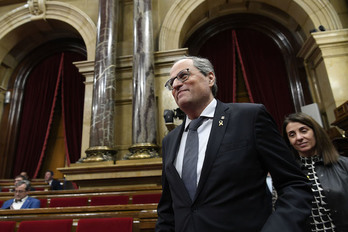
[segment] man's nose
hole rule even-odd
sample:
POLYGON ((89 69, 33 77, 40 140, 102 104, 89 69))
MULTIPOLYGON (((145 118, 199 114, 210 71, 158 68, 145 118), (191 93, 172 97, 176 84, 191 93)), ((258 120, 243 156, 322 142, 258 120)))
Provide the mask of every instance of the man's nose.
POLYGON ((178 89, 181 85, 182 87, 183 83, 181 81, 177 80, 177 77, 173 82, 173 89, 178 89))

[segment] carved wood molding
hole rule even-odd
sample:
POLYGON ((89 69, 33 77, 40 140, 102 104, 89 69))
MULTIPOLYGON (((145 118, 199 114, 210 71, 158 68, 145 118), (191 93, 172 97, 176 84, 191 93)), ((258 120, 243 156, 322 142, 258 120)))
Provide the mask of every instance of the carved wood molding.
POLYGON ((39 16, 44 17, 46 13, 46 0, 28 0, 29 12, 34 16, 39 16))

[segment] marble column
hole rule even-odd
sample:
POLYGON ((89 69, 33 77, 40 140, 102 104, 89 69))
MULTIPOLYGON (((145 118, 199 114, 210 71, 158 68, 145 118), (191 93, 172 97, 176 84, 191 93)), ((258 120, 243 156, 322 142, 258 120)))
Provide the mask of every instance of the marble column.
POLYGON ((115 145, 115 140, 114 136, 115 132, 115 125, 114 121, 115 109, 116 79, 116 40, 118 9, 118 0, 99 0, 99 9, 97 38, 95 62, 92 105, 92 109, 90 135, 90 146, 86 151, 87 158, 83 162, 114 160, 116 152, 115 145))
POLYGON ((131 153, 124 158, 129 159, 137 159, 158 157, 158 147, 156 144, 156 133, 157 129, 156 116, 156 104, 154 84, 154 58, 153 37, 151 0, 134 0, 134 14, 133 18, 134 34, 133 72, 133 111, 132 140, 133 144, 129 149, 131 153))

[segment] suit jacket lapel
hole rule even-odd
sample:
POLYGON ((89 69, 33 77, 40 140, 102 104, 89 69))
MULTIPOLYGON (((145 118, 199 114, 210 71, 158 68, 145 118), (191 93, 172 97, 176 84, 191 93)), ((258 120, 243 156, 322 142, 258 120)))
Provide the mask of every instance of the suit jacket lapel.
POLYGON ((29 204, 30 200, 30 198, 28 197, 23 204, 21 208, 22 209, 27 208, 29 204))
POLYGON ((185 119, 184 122, 176 129, 173 132, 170 136, 170 139, 173 139, 171 148, 167 151, 168 155, 166 162, 167 162, 168 169, 171 173, 173 176, 177 177, 178 180, 182 182, 180 177, 174 165, 174 161, 176 157, 178 152, 181 139, 184 128, 185 123, 185 119))
POLYGON ((211 131, 207 146, 205 157, 202 169, 201 175, 197 189, 196 196, 197 197, 202 189, 206 181, 218 152, 220 145, 225 134, 225 132, 229 119, 229 115, 225 113, 229 107, 225 104, 219 101, 218 100, 215 112, 211 131))

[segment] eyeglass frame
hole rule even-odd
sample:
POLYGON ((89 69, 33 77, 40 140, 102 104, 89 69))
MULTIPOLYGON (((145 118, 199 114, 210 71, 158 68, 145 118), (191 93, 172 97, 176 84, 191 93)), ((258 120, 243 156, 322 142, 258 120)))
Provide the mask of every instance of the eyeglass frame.
POLYGON ((182 83, 188 80, 188 79, 191 74, 191 71, 190 73, 189 68, 188 68, 181 70, 176 76, 171 78, 165 83, 165 87, 169 90, 171 91, 175 88, 173 88, 173 84, 175 80, 176 79, 182 83), (185 76, 183 77, 185 78, 180 77, 180 75, 185 73, 186 72, 187 72, 185 76))
POLYGON ((22 193, 29 192, 27 190, 14 190, 14 193, 22 193))

